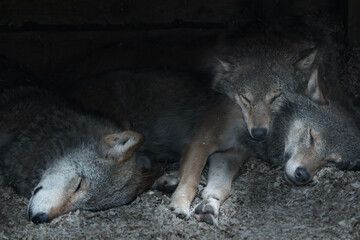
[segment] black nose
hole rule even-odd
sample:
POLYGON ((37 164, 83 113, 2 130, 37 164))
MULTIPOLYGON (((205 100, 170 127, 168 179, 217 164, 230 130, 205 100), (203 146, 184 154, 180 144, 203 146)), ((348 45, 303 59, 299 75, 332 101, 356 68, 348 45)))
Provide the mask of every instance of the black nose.
POLYGON ((295 180, 298 182, 305 183, 309 181, 310 179, 310 175, 308 171, 305 168, 299 167, 295 170, 295 180))
POLYGON ((49 222, 49 217, 44 213, 39 213, 37 214, 31 218, 31 221, 36 224, 44 223, 49 222))
POLYGON ((251 134, 254 139, 259 140, 263 140, 267 135, 267 129, 265 128, 254 128, 252 129, 251 130, 251 134))

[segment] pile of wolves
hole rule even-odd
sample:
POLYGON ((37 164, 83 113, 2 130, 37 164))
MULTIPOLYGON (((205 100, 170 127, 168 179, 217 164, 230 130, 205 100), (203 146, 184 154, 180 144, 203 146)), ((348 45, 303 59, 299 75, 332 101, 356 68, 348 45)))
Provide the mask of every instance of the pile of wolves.
POLYGON ((27 211, 28 219, 36 224, 48 222, 64 213, 78 209, 96 211, 124 205, 132 201, 138 194, 151 187, 170 192, 174 191, 170 208, 178 217, 189 217, 191 203, 195 196, 203 168, 209 162, 208 183, 202 193, 203 201, 195 208, 194 215, 197 220, 217 225, 220 206, 230 196, 231 184, 244 163, 252 158, 260 158, 271 164, 281 164, 284 168, 284 176, 288 183, 298 186, 308 184, 320 169, 331 164, 343 170, 357 170, 360 166, 360 140, 358 110, 339 83, 340 76, 337 61, 339 54, 330 34, 326 32, 316 33, 305 28, 296 32, 282 30, 235 32, 220 36, 210 61, 211 72, 180 72, 167 70, 117 69, 78 81, 60 93, 56 93, 26 81, 16 84, 10 84, 13 79, 0 79, 3 89, 0 93, 0 167, 3 185, 12 186, 17 192, 30 198, 27 211), (161 175, 160 169, 153 168, 159 163, 167 164, 179 161, 181 165, 176 173, 161 175))

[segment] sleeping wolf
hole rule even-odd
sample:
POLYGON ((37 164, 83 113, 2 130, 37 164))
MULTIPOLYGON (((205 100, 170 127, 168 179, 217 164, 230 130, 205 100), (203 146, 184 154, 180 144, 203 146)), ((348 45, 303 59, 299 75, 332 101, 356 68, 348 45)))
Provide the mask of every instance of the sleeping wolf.
MULTIPOLYGON (((255 141, 251 140, 248 136, 255 140, 260 140, 264 141, 272 130, 272 126, 276 117, 288 103, 288 100, 299 86, 304 85, 315 58, 317 50, 311 48, 300 51, 301 47, 309 47, 305 45, 290 43, 285 39, 274 36, 255 35, 250 37, 242 37, 236 42, 222 50, 222 58, 219 62, 212 84, 213 88, 228 96, 229 100, 224 101, 211 107, 210 114, 206 114, 200 122, 192 138, 183 152, 183 159, 179 174, 180 181, 170 206, 179 216, 189 216, 189 208, 196 191, 200 174, 207 158, 213 154, 218 160, 236 158, 243 163, 253 151, 250 145, 256 145, 255 141), (232 153, 227 157, 225 152, 230 149, 235 149, 236 154, 232 153), (238 111, 231 108, 238 106, 238 111), (184 163, 191 160, 190 165, 184 163), (223 120, 223 125, 218 125, 222 122, 218 119, 223 120), (233 106, 229 101, 235 102, 233 106), (230 132, 235 136, 229 136, 230 132)), ((226 183, 218 180, 214 181, 225 185, 227 190, 222 192, 220 199, 220 203, 226 199, 230 191, 231 179, 226 183)), ((240 165, 231 168, 235 172, 228 173, 233 177, 240 165)), ((212 157, 208 160, 212 162, 212 157)), ((220 176, 226 174, 222 172, 220 176)))
MULTIPOLYGON (((286 101, 285 100, 295 94, 303 94, 310 75, 315 68, 322 74, 326 84, 333 85, 338 80, 340 52, 343 47, 339 35, 343 34, 339 23, 325 14, 307 14, 300 17, 287 18, 268 24, 261 24, 253 23, 246 29, 228 34, 221 37, 215 50, 215 55, 218 59, 215 69, 215 75, 213 85, 214 89, 230 97, 242 109, 250 135, 255 139, 264 140, 269 132, 274 118, 286 101)), ((323 104, 323 99, 313 99, 312 100, 323 104)), ((326 97, 328 93, 324 88, 323 93, 326 97)))
MULTIPOLYGON (((175 72, 159 71, 144 71, 136 72, 127 70, 118 70, 94 77, 75 87, 69 91, 68 96, 87 109, 100 113, 120 121, 129 121, 132 129, 136 130, 144 134, 146 140, 138 152, 140 156, 149 157, 151 163, 164 158, 169 161, 174 160, 180 160, 180 153, 182 157, 182 161, 189 158, 193 159, 192 164, 180 169, 179 179, 172 181, 160 180, 156 183, 160 186, 164 184, 166 189, 174 188, 179 180, 186 180, 186 190, 189 185, 192 192, 189 198, 190 202, 185 203, 189 206, 197 188, 201 172, 209 155, 214 153, 209 160, 215 164, 222 164, 222 158, 226 157, 231 165, 231 174, 235 175, 240 166, 247 160, 248 154, 244 151, 237 138, 248 138, 246 124, 243 119, 241 110, 237 108, 233 111, 233 104, 227 97, 217 94, 210 89, 210 81, 189 73, 185 74, 175 72), (199 131, 202 135, 198 138, 198 134, 192 137, 195 126, 211 130, 203 132, 199 131), (126 120, 117 118, 123 113, 128 117, 126 120), (219 139, 210 134, 215 132, 219 133, 219 139), (168 186, 165 182, 173 182, 172 186, 168 186), (216 145, 213 149, 215 143, 221 143, 221 146, 216 145), (215 153, 215 151, 223 151, 224 153, 215 153), (196 142, 190 139, 199 139, 196 142), (190 144, 186 144, 190 140, 190 144), (198 147, 201 151, 197 151, 198 147)), ((173 198, 172 206, 177 214, 188 216, 188 208, 176 208, 174 204, 178 198, 183 199, 181 190, 182 186, 179 186, 173 198)), ((222 184, 223 180, 217 182, 222 184)))
MULTIPOLYGON (((216 224, 220 205, 229 196, 231 183, 239 168, 239 163, 243 163, 250 154, 275 164, 279 163, 284 164, 286 180, 295 185, 302 185, 308 183, 318 170, 328 164, 333 162, 341 169, 355 170, 360 168, 360 161, 358 157, 360 152, 360 135, 352 115, 334 101, 327 100, 329 104, 320 105, 311 100, 308 96, 299 94, 293 97, 294 102, 286 104, 275 118, 274 127, 270 130, 268 138, 264 141, 258 142, 244 136, 236 125, 242 114, 232 102, 224 102, 214 106, 199 124, 184 153, 184 158, 180 167, 180 176, 181 180, 172 200, 171 206, 177 213, 188 216, 190 205, 195 193, 198 182, 198 175, 202 169, 193 169, 209 158, 210 164, 209 168, 208 183, 202 194, 203 201, 195 208, 195 217, 200 220, 212 224, 216 224)), ((311 84, 317 71, 314 71, 308 85, 309 89, 305 92, 311 92, 323 95, 319 86, 311 84)))
POLYGON ((316 57, 317 51, 311 43, 290 41, 286 36, 279 36, 272 34, 255 34, 248 36, 234 36, 232 35, 224 37, 219 46, 217 52, 218 63, 215 68, 215 73, 212 88, 226 95, 238 105, 242 111, 250 136, 257 140, 263 140, 267 137, 276 114, 281 111, 281 107, 285 104, 290 92, 293 92, 305 83, 303 79, 308 79, 309 72, 316 57), (292 89, 285 89, 285 86, 291 86, 292 89))
POLYGON ((343 106, 347 101, 340 101, 333 98, 326 98, 321 89, 319 84, 314 84, 320 76, 315 68, 309 82, 307 92, 317 99, 322 98, 325 104, 320 105, 309 100, 302 95, 297 95, 293 97, 291 106, 281 114, 279 115, 274 127, 279 130, 273 132, 272 141, 268 141, 268 151, 267 155, 273 163, 279 160, 285 165, 285 177, 287 181, 295 185, 303 185, 309 182, 318 170, 329 163, 335 163, 337 167, 341 169, 356 170, 360 168, 360 158, 358 157, 360 152, 360 134, 357 123, 358 119, 357 113, 349 110, 352 106, 343 106))
POLYGON ((10 122, 14 125, 10 127, 11 137, 6 140, 1 148, 1 169, 4 175, 4 183, 13 187, 21 194, 31 198, 28 207, 28 218, 35 223, 47 222, 64 213, 78 209, 91 210, 101 210, 126 204, 133 200, 139 192, 145 188, 146 179, 141 170, 141 164, 136 157, 136 151, 143 141, 143 136, 139 133, 132 131, 125 131, 120 127, 112 122, 73 110, 57 97, 54 104, 51 94, 36 88, 21 88, 8 91, 1 96, 3 107, 7 102, 17 111, 14 115, 10 109, 2 109, 3 114, 10 111, 6 118, 0 119, 1 130, 10 122), (22 96, 22 98, 12 98, 15 96, 22 96), (17 100, 16 105, 11 101, 17 100), (18 116, 23 116, 19 120, 18 116))
POLYGON ((77 209, 98 210, 123 205, 135 198, 136 194, 153 182, 155 176, 148 173, 144 176, 141 171, 142 167, 150 168, 150 160, 178 160, 184 143, 188 140, 197 121, 206 107, 215 100, 215 96, 206 83, 201 78, 178 74, 172 77, 169 73, 163 72, 152 75, 148 72, 138 73, 127 71, 117 71, 94 77, 94 82, 86 81, 86 88, 74 89, 75 97, 79 102, 85 101, 84 107, 109 117, 113 116, 120 123, 143 132, 148 140, 140 147, 143 138, 141 134, 133 131, 128 131, 109 121, 73 110, 59 98, 54 97, 45 91, 34 87, 13 89, 2 94, 1 114, 6 117, 0 119, 1 154, 2 161, 1 168, 4 173, 5 184, 11 185, 20 193, 31 197, 28 209, 29 219, 36 223, 46 222, 66 212, 77 209), (135 151, 139 152, 135 158, 135 151), (113 90, 117 94, 111 94, 113 90))

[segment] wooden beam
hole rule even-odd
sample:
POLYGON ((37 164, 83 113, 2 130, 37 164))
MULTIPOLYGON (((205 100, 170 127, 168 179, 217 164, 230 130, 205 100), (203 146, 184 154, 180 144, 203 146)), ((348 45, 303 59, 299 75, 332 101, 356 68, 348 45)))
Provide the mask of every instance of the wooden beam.
POLYGON ((348 35, 348 42, 350 46, 357 45, 357 47, 360 42, 360 1, 356 0, 348 0, 348 29, 347 27, 348 35))
POLYGON ((91 0, 84 1, 78 0, 64 0, 60 1, 44 0, 28 1, 30 0, 0 0, 0 26, 19 27, 33 23, 41 25, 89 25, 96 24, 105 25, 109 24, 114 25, 120 25, 157 24, 177 22, 210 23, 226 23, 238 19, 247 18, 252 11, 252 7, 251 0, 198 0, 194 1, 184 0, 116 0, 109 0, 105 1, 91 0))
POLYGON ((79 32, 24 32, 0 33, 0 53, 5 55, 25 65, 38 76, 46 81, 59 83, 75 81, 80 78, 93 75, 103 71, 121 67, 160 68, 174 68, 185 71, 190 70, 202 70, 206 67, 204 62, 211 52, 218 34, 227 30, 225 29, 202 30, 198 29, 169 29, 171 30, 111 31, 79 32))

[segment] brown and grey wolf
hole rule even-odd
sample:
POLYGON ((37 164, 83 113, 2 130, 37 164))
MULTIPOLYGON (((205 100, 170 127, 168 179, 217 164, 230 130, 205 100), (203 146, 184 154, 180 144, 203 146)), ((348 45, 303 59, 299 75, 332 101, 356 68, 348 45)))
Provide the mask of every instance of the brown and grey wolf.
POLYGON ((349 101, 341 101, 334 98, 327 97, 323 94, 320 85, 312 83, 321 77, 315 68, 307 87, 314 89, 306 91, 321 96, 315 99, 323 99, 323 105, 313 101, 307 101, 303 95, 299 95, 295 96, 291 105, 283 114, 278 116, 279 120, 274 126, 281 131, 274 133, 273 139, 277 139, 280 141, 269 141, 268 144, 269 149, 267 155, 275 160, 280 157, 285 169, 285 179, 289 182, 295 185, 303 185, 307 183, 311 180, 318 170, 330 163, 334 163, 339 169, 358 170, 360 166, 360 161, 359 157, 360 149, 360 135, 358 123, 358 115, 356 111, 351 111, 351 105, 343 106, 349 101), (280 152, 282 156, 276 156, 275 152, 280 152))
MULTIPOLYGON (((225 96, 220 95, 210 89, 210 82, 208 78, 196 75, 164 71, 144 71, 118 70, 96 76, 92 79, 85 79, 84 83, 72 88, 68 93, 68 97, 89 111, 100 113, 111 118, 115 118, 124 113, 127 119, 120 119, 116 121, 128 121, 130 128, 144 134, 146 140, 138 152, 138 156, 144 157, 153 163, 164 158, 169 161, 179 161, 182 153, 182 160, 189 158, 194 159, 202 158, 206 160, 193 161, 191 165, 182 165, 187 167, 180 170, 180 180, 187 179, 187 183, 191 185, 192 190, 198 187, 198 179, 208 156, 213 153, 210 159, 212 165, 223 164, 233 164, 230 168, 234 176, 239 168, 248 157, 248 155, 240 144, 238 138, 250 138, 240 108, 234 108, 232 101, 225 96), (201 133, 203 138, 196 142, 190 139, 197 139, 197 133, 193 136, 194 127, 208 130, 201 133), (185 178, 192 175, 196 178, 185 178), (219 132, 219 136, 211 135, 219 132), (193 158, 192 154, 199 154, 193 158), (94 99, 89 101, 90 96, 94 99), (197 149, 201 149, 200 153, 197 149)), ((169 181, 158 180, 156 184, 160 186, 172 182, 172 186, 168 186, 164 188, 174 188, 179 180, 169 181)), ((174 211, 179 215, 189 216, 188 212, 174 211)), ((182 193, 178 188, 175 195, 181 197, 182 193)), ((212 176, 219 175, 215 172, 212 176)), ((218 181, 221 185, 224 181, 218 181)))
POLYGON ((147 176, 142 174, 141 165, 136 156, 136 152, 143 141, 142 134, 129 130, 125 131, 119 125, 107 120, 73 109, 61 99, 53 96, 46 91, 32 87, 20 87, 5 91, 1 96, 2 104, 1 114, 6 117, 0 119, 1 133, 0 138, 7 138, 1 142, 0 154, 1 160, 0 166, 3 176, 3 185, 12 186, 17 192, 30 198, 28 209, 28 219, 35 223, 47 222, 64 213, 78 209, 91 210, 101 210, 126 204, 133 200, 146 186, 147 176), (7 104, 10 108, 6 108, 7 104))
MULTIPOLYGON (((217 217, 220 205, 230 195, 231 183, 241 165, 245 162, 250 155, 259 157, 273 164, 284 164, 284 172, 286 180, 295 185, 302 185, 308 183, 319 169, 330 163, 334 163, 341 169, 357 170, 360 166, 360 135, 353 115, 347 111, 337 103, 328 99, 324 99, 330 104, 319 104, 311 100, 312 98, 319 99, 317 94, 322 95, 320 85, 313 85, 317 71, 314 71, 305 92, 316 94, 311 96, 300 94, 292 97, 293 102, 288 102, 276 116, 268 137, 265 141, 258 142, 244 136, 239 127, 241 113, 234 103, 228 100, 216 105, 202 119, 184 152, 183 159, 179 172, 180 182, 170 206, 180 215, 189 216, 189 207, 194 196, 202 168, 194 169, 200 166, 203 167, 207 159, 210 163, 208 177, 208 183, 202 194, 203 201, 195 208, 195 217, 200 220, 212 224, 217 224, 217 217)), ((244 121, 242 130, 246 129, 244 121)))
MULTIPOLYGON (((189 208, 196 191, 201 172, 208 156, 210 163, 210 172, 212 172, 212 165, 216 166, 217 160, 226 165, 227 159, 237 162, 236 166, 228 167, 235 172, 225 172, 217 173, 221 178, 213 181, 224 186, 220 196, 215 197, 220 203, 226 199, 229 194, 232 179, 241 165, 254 151, 252 146, 256 146, 256 140, 265 141, 272 130, 272 126, 277 115, 287 106, 289 98, 295 94, 297 88, 302 85, 306 85, 306 80, 310 76, 309 70, 313 64, 317 50, 312 48, 303 50, 299 47, 309 46, 291 43, 286 39, 271 35, 254 35, 250 37, 240 37, 234 42, 231 38, 231 44, 223 49, 217 65, 212 85, 214 89, 228 96, 229 100, 219 100, 219 104, 214 104, 201 120, 192 138, 183 152, 183 160, 179 173, 180 182, 170 206, 179 216, 189 216, 189 208), (226 173, 233 177, 226 178, 226 173), (183 164, 191 160, 191 164, 183 164), (229 157, 226 153, 230 150, 229 157)), ((210 191, 205 190, 205 195, 210 191)), ((221 169, 218 165, 215 169, 221 169)), ((216 220, 212 218, 207 221, 216 220)))
POLYGON ((29 206, 29 219, 37 223, 45 222, 65 212, 77 209, 98 210, 125 204, 135 197, 144 184, 150 183, 141 173, 140 168, 150 168, 152 163, 158 160, 178 161, 183 147, 192 135, 193 129, 207 107, 217 100, 217 94, 210 89, 209 84, 201 75, 195 75, 179 73, 174 74, 166 71, 153 72, 149 71, 140 72, 136 71, 118 70, 95 76, 67 92, 70 99, 92 114, 85 114, 81 111, 71 108, 60 99, 53 102, 51 94, 36 88, 21 88, 6 92, 3 96, 4 102, 2 112, 7 116, 1 124, 7 136, 2 149, 2 166, 5 176, 6 183, 14 187, 18 192, 30 196, 31 189, 35 186, 29 206), (115 120, 117 124, 108 121, 96 115, 102 115, 115 120), (12 114, 11 109, 19 109, 16 114, 12 114), (52 195, 64 196, 53 199, 52 195), (16 126, 8 126, 11 121, 16 126), (141 140, 145 134, 146 142, 141 140), (112 198, 106 196, 116 193, 112 198), (26 120, 18 119, 19 115, 26 120), (139 130, 142 134, 132 131, 139 130), (11 104, 11 108, 5 107, 11 104), (124 132, 124 129, 132 129, 124 132))
MULTIPOLYGON (((242 108, 233 111, 234 105, 231 100, 224 96, 219 96, 210 90, 210 82, 207 76, 161 71, 149 71, 117 70, 95 76, 91 79, 84 79, 78 86, 71 86, 67 94, 68 98, 89 111, 103 115, 121 123, 128 123, 128 128, 143 133, 146 140, 137 155, 150 165, 156 160, 178 161, 182 153, 182 161, 188 161, 185 159, 195 159, 199 161, 192 161, 192 165, 181 164, 179 174, 180 184, 174 195, 171 207, 178 215, 189 216, 189 207, 195 194, 201 172, 208 156, 212 166, 219 164, 231 164, 231 173, 226 172, 210 174, 209 176, 219 175, 221 179, 227 179, 226 184, 222 181, 211 181, 221 183, 227 190, 221 190, 222 195, 217 198, 220 202, 224 201, 228 196, 232 179, 228 180, 223 174, 235 176, 239 167, 249 158, 249 146, 257 143, 250 138, 248 125, 244 120, 242 108), (207 130, 198 130, 193 134, 194 128, 207 130), (229 123, 220 125, 221 121, 229 123), (225 158, 229 161, 221 161, 225 158)), ((279 110, 284 100, 280 91, 268 99, 274 103, 275 109, 279 110)), ((297 77, 293 72, 293 61, 289 61, 289 71, 283 76, 297 77)), ((277 78, 273 81, 276 90, 281 89, 280 82, 277 78)), ((269 61, 273 61, 273 57, 269 57, 269 61)), ((175 186, 178 181, 173 181, 175 186)), ((297 57, 292 57, 298 61, 297 57)), ((262 64, 262 59, 258 66, 262 64)), ((261 90, 265 87, 261 85, 261 90)))
POLYGON ((304 79, 308 79, 309 75, 309 70, 312 66, 317 52, 312 43, 308 43, 305 41, 291 42, 288 37, 270 34, 253 34, 249 36, 237 36, 240 34, 235 34, 224 37, 220 42, 216 55, 218 62, 215 67, 215 72, 213 82, 213 89, 225 94, 239 106, 245 119, 250 136, 258 140, 264 140, 271 130, 270 128, 277 113, 281 111, 281 107, 286 103, 286 100, 289 96, 288 92, 294 92, 299 86, 304 85, 304 79), (285 89, 285 86, 290 86, 292 89, 285 89))
MULTIPOLYGON (((269 132, 275 117, 288 98, 295 94, 303 94, 310 76, 315 68, 321 73, 324 80, 327 84, 332 85, 338 80, 338 63, 343 45, 340 40, 341 24, 326 14, 306 14, 299 17, 288 18, 267 23, 253 23, 240 31, 230 32, 219 37, 218 43, 214 50, 214 54, 217 59, 212 65, 214 72, 213 89, 226 95, 239 105, 243 113, 249 133, 255 139, 264 140, 269 132)), ((322 104, 324 99, 313 99, 312 100, 322 104)), ((323 95, 328 95, 327 91, 323 87, 323 95)))

